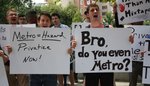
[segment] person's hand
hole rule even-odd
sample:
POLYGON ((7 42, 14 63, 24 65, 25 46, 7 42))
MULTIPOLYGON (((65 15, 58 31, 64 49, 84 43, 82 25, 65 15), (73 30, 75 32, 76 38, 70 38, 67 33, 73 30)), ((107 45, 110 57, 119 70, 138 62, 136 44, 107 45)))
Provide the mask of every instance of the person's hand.
POLYGON ((71 55, 73 51, 72 48, 69 48, 68 50, 68 54, 70 54, 71 55))
POLYGON ((144 53, 146 53, 146 51, 142 51, 141 53, 140 51, 141 57, 144 57, 144 53))
POLYGON ((8 53, 9 55, 12 51, 12 47, 10 45, 6 45, 8 46, 5 46, 8 53))
POLYGON ((134 42, 134 37, 135 36, 131 35, 129 37, 129 43, 130 41, 132 45, 134 42))
POLYGON ((2 57, 5 63, 6 62, 9 60, 7 56, 3 54, 5 53, 1 50, 0 51, 0 57, 2 57))
POLYGON ((1 49, 0 51, 0 56, 3 57, 4 55, 4 53, 1 49))
POLYGON ((75 48, 77 44, 75 40, 72 40, 72 44, 71 48, 75 48))

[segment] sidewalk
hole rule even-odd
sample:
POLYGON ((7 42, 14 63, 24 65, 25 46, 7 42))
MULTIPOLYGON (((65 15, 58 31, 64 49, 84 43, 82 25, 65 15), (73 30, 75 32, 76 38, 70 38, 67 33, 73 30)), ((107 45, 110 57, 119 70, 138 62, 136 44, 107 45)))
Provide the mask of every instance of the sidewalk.
MULTIPOLYGON (((129 82, 116 82, 116 86, 129 86, 129 82)), ((137 86, 144 86, 140 83, 138 83, 137 86)))
MULTIPOLYGON (((116 78, 115 77, 116 81, 115 82, 116 86, 129 86, 129 83, 127 79, 128 79, 128 74, 127 73, 123 74, 117 74, 119 73, 115 74, 116 78), (119 77, 119 78, 116 77, 120 76, 119 77)), ((84 86, 82 85, 83 83, 83 74, 78 74, 78 83, 75 83, 75 86, 84 86)), ((140 83, 137 83, 137 86, 144 86, 140 83)), ((70 84, 69 80, 67 80, 67 83, 70 84)), ((69 86, 69 85, 68 84, 68 86, 69 86)))
MULTIPOLYGON (((116 86, 129 86, 129 82, 122 82, 116 81, 115 84, 116 82, 116 86)), ((76 86, 83 86, 82 83, 83 85, 83 80, 79 79, 77 84, 76 82, 75 85, 76 86)), ((144 86, 140 83, 137 83, 137 86, 144 86)), ((68 84, 70 84, 69 81, 68 84)))

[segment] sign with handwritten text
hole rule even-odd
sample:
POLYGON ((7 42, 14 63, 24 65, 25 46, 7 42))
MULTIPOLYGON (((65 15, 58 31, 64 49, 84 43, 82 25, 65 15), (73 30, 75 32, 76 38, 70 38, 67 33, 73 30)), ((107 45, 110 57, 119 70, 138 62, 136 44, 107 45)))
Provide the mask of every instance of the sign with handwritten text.
POLYGON ((10 73, 15 74, 69 74, 70 66, 70 56, 67 52, 67 51, 70 46, 70 31, 69 29, 57 28, 29 28, 21 27, 19 28, 12 28, 11 31, 11 42, 13 50, 13 51, 10 57, 10 73))
POLYGON ((149 20, 150 18, 150 0, 117 0, 117 6, 118 4, 117 8, 118 14, 118 18, 119 24, 126 24, 136 22, 145 20, 149 20))
POLYGON ((77 73, 81 73, 96 72, 127 72, 132 71, 131 66, 131 44, 128 40, 130 35, 131 35, 131 29, 120 29, 122 28, 116 29, 118 28, 112 29, 108 28, 94 29, 96 28, 92 29, 91 28, 89 29, 76 29, 75 32, 75 38, 77 42, 77 46, 75 49, 75 68, 77 73))
POLYGON ((91 23, 85 22, 80 22, 78 23, 72 23, 72 33, 74 36, 74 30, 78 28, 79 29, 87 28, 90 24, 91 23))
POLYGON ((145 40, 145 51, 144 55, 143 59, 144 57, 143 69, 142 82, 142 83, 146 84, 150 84, 150 61, 149 63, 150 59, 150 38, 149 38, 145 40))
POLYGON ((10 43, 10 31, 11 25, 1 24, 0 25, 0 43, 1 47, 3 47, 8 44, 10 43))
POLYGON ((144 51, 145 42, 145 38, 148 37, 150 37, 150 26, 148 26, 140 25, 142 26, 138 25, 125 25, 126 28, 131 28, 132 30, 132 31, 134 38, 134 43, 132 45, 132 54, 133 56, 132 57, 133 61, 143 61, 143 57, 140 55, 141 54, 139 53, 144 51))
POLYGON ((0 86, 9 86, 8 83, 8 82, 5 69, 4 66, 3 60, 0 56, 0 86))
POLYGON ((34 24, 30 24, 16 25, 12 25, 4 24, 0 24, 0 45, 3 47, 8 44, 10 43, 10 31, 11 27, 36 27, 36 25, 34 24))

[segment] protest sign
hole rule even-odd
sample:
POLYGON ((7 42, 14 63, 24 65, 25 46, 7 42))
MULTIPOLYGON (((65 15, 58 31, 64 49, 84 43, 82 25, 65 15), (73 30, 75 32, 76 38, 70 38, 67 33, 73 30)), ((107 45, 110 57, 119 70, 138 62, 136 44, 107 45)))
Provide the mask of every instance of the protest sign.
POLYGON ((118 4, 117 8, 118 14, 118 18, 119 24, 126 24, 136 22, 145 20, 149 20, 150 18, 150 0, 117 0, 117 6, 118 4))
POLYGON ((10 73, 15 74, 69 74, 70 66, 70 56, 67 52, 67 51, 70 46, 70 31, 69 29, 57 28, 29 28, 21 27, 19 28, 12 28, 11 31, 11 42, 13 50, 12 54, 10 56, 10 73))
POLYGON ((77 23, 72 23, 72 34, 74 34, 74 30, 77 29, 87 28, 90 24, 91 23, 85 22, 81 22, 77 23))
POLYGON ((142 83, 146 84, 150 84, 150 38, 148 39, 146 39, 145 42, 145 50, 144 51, 145 53, 143 59, 144 57, 143 69, 142 82, 142 83))
POLYGON ((77 42, 77 46, 75 49, 75 68, 77 73, 81 73, 98 72, 131 72, 131 50, 131 44, 128 40, 130 35, 131 35, 131 29, 120 29, 122 28, 116 29, 118 28, 112 29, 108 28, 100 29, 87 29, 83 28, 85 29, 76 29, 75 32, 75 38, 77 42))
POLYGON ((4 66, 3 60, 0 56, 0 86, 9 86, 8 83, 8 82, 5 69, 4 66))
POLYGON ((10 28, 14 26, 12 25, 10 25, 0 24, 0 44, 2 48, 6 45, 10 43, 10 28))
POLYGON ((36 24, 18 24, 20 25, 16 25, 16 27, 36 27, 36 24))
POLYGON ((132 29, 132 33, 134 37, 134 43, 132 45, 132 56, 133 54, 132 59, 134 61, 143 61, 143 59, 139 53, 142 51, 144 51, 145 42, 145 38, 149 36, 150 36, 150 26, 148 26, 140 25, 142 26, 138 25, 125 25, 125 28, 131 28, 132 29))

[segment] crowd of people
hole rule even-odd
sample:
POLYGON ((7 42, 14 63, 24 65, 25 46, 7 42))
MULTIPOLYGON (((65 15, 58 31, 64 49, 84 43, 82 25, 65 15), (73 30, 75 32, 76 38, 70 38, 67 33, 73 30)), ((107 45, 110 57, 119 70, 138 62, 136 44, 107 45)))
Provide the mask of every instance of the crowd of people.
MULTIPOLYGON (((0 46, 0 57, 2 57, 4 61, 7 74, 8 82, 9 82, 9 86, 59 86, 67 86, 67 80, 68 76, 71 84, 70 85, 70 86, 74 86, 75 80, 76 75, 73 70, 73 64, 69 65, 71 66, 70 71, 70 75, 64 75, 46 74, 29 74, 31 75, 23 74, 9 74, 9 69, 10 63, 9 65, 10 60, 8 58, 9 55, 6 55, 3 49, 0 46)), ((9 9, 6 13, 6 17, 8 25, 9 24, 15 25, 20 24, 36 24, 37 27, 41 27, 45 28, 49 27, 54 28, 64 28, 69 29, 70 27, 60 22, 60 14, 56 13, 52 13, 52 15, 51 15, 47 12, 42 12, 38 13, 35 11, 29 11, 26 15, 18 14, 16 10, 14 9, 9 9)), ((84 75, 84 79, 83 86, 115 86, 114 74, 113 72, 111 73, 86 73, 82 75, 84 75)), ((87 8, 84 14, 85 14, 85 18, 84 22, 87 22, 91 24, 86 28, 104 28, 106 27, 103 23, 101 18, 99 6, 96 4, 90 4, 87 8)), ((138 73, 142 74, 142 63, 134 62, 133 63, 133 71, 130 76, 130 85, 128 86, 136 86, 138 73)), ((72 55, 72 49, 76 47, 76 38, 72 37, 72 44, 70 48, 69 50, 68 48, 68 54, 72 55)), ((123 27, 123 25, 119 25, 118 23, 116 7, 117 6, 115 3, 114 7, 115 23, 115 27, 123 27)), ((5 46, 8 53, 9 54, 11 53, 13 49, 12 50, 11 45, 6 45, 8 46, 5 46)), ((134 41, 134 37, 131 35, 127 41, 130 41, 132 44, 134 41)), ((146 86, 150 86, 148 85, 143 85, 146 86)))

